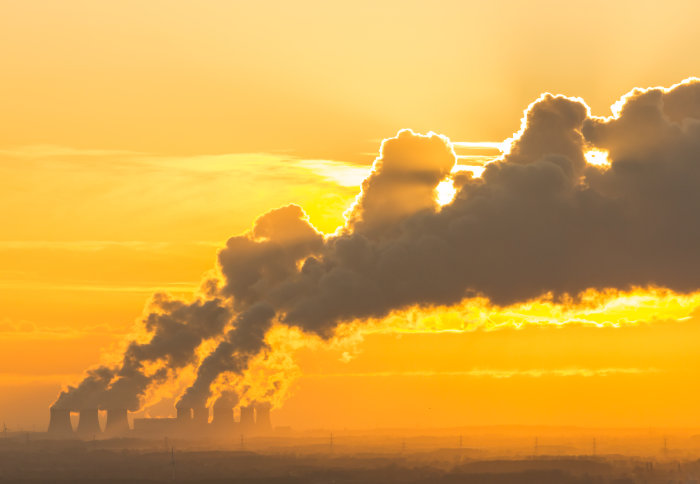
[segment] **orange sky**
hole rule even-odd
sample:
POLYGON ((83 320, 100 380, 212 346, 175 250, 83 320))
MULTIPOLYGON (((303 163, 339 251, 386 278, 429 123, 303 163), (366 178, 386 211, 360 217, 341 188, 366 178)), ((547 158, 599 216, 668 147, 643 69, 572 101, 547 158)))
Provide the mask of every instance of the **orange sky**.
MULTIPOLYGON (((634 86, 670 85, 700 72, 696 23, 700 10, 697 2, 587 2, 585 9, 558 2, 247 2, 70 2, 5 2, 0 9, 0 42, 3 46, 0 122, 0 309, 0 417, 10 427, 43 428, 56 393, 120 344, 155 289, 189 296, 215 263, 216 251, 230 235, 244 232, 261 212, 292 202, 303 206, 318 229, 331 233, 342 221, 382 141, 402 128, 443 133, 455 141, 502 141, 517 131, 524 108, 545 90, 583 97, 596 115, 610 115, 609 106, 634 86)), ((700 314, 690 302, 681 310, 649 310, 645 321, 616 328, 573 325, 448 332, 372 332, 342 347, 302 349, 296 354, 300 372, 284 405, 274 412, 275 423, 297 427, 447 426, 453 424, 515 423, 654 426, 700 426, 695 406, 700 365, 694 345, 700 330, 700 314)), ((170 401, 152 406, 151 415, 173 412, 170 401)), ((490 151, 461 148, 459 154, 494 154, 490 151)))

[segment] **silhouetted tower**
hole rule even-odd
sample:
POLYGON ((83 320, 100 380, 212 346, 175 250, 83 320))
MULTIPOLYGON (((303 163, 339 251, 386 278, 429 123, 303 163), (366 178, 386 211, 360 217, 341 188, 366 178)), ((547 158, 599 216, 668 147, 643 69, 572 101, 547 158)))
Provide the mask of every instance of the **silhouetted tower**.
POLYGON ((188 407, 176 407, 177 416, 177 420, 178 424, 182 426, 189 425, 192 419, 192 409, 188 407))
POLYGON ((129 432, 128 413, 126 408, 119 408, 115 409, 107 409, 107 416, 105 428, 105 434, 112 436, 123 435, 129 432))
POLYGON ((69 436, 73 434, 73 430, 70 418, 70 410, 52 407, 50 409, 50 419, 48 431, 51 434, 57 436, 69 436))
POLYGON ((215 405, 213 408, 213 413, 212 424, 218 428, 227 428, 232 427, 234 423, 233 412, 233 408, 223 405, 215 405))
POLYGON ((272 429, 270 414, 271 406, 269 403, 265 402, 264 403, 260 403, 255 406, 255 415, 256 429, 258 432, 265 433, 271 431, 272 429))
POLYGON ((90 408, 88 409, 80 409, 78 425, 76 432, 80 436, 85 438, 90 437, 95 438, 93 437, 101 433, 98 417, 98 408, 90 408))
POLYGON ((209 418, 209 408, 205 406, 195 407, 193 410, 193 417, 192 422, 199 428, 204 427, 208 424, 209 418))
POLYGON ((255 414, 254 407, 251 405, 247 406, 240 406, 240 421, 241 431, 245 432, 249 432, 254 428, 255 424, 255 414))

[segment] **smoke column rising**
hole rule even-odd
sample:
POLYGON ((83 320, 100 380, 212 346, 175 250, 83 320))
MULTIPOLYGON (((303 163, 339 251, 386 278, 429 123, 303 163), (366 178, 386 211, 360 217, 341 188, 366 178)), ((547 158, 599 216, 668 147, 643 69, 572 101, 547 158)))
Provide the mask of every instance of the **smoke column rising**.
POLYGON ((477 295, 496 305, 524 302, 550 293, 554 298, 573 297, 588 289, 661 287, 685 294, 700 289, 700 81, 691 78, 669 89, 634 90, 616 104, 613 117, 594 117, 581 99, 545 94, 530 105, 506 155, 487 165, 481 178, 466 172, 451 173, 457 159, 448 138, 435 134, 421 135, 405 129, 382 143, 381 149, 343 228, 326 238, 310 224, 301 208, 293 205, 271 211, 259 218, 249 233, 231 238, 217 256, 222 280, 208 300, 190 303, 168 300, 146 324, 154 336, 149 344, 130 346, 120 369, 94 368, 79 386, 67 390, 56 402, 75 408, 93 398, 103 407, 116 394, 135 409, 145 388, 171 377, 178 368, 195 363, 193 354, 204 339, 219 338, 219 344, 199 365, 195 382, 182 396, 179 406, 204 405, 212 396, 213 383, 223 374, 244 374, 252 358, 268 349, 264 337, 274 324, 284 324, 324 338, 331 337, 340 323, 386 316, 402 308, 453 305, 477 295), (436 186, 450 179, 457 190, 454 200, 441 208, 436 202, 436 186), (587 164, 585 154, 593 149, 607 152, 607 166, 587 164), (160 370, 146 377, 142 362, 166 359, 160 370))

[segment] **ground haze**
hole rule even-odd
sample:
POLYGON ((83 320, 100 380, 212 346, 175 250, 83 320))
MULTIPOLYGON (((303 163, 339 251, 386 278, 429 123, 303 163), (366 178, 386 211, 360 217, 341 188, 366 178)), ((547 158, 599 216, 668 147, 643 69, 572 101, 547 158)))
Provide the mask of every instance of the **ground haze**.
POLYGON ((66 440, 49 439, 45 433, 27 432, 6 433, 0 444, 0 482, 204 482, 299 483, 303 482, 368 483, 400 482, 419 483, 606 483, 697 482, 700 475, 700 432, 651 429, 606 429, 511 427, 483 427, 423 431, 404 429, 365 431, 324 430, 297 432, 290 429, 278 429, 271 435, 263 437, 243 437, 233 435, 217 439, 125 438, 118 439, 66 440))

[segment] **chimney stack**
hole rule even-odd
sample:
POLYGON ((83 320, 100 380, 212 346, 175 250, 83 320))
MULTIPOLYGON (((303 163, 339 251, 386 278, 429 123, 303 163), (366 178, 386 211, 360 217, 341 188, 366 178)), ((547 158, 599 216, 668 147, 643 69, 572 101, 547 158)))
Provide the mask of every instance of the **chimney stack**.
POLYGON ((98 417, 98 408, 91 408, 89 409, 82 409, 79 413, 79 420, 77 430, 76 432, 82 437, 93 437, 101 433, 98 417))
POLYGON ((50 419, 48 433, 57 436, 67 437, 72 435, 73 431, 70 418, 70 410, 66 409, 51 407, 50 410, 50 419))
POLYGON ((129 428, 127 408, 118 408, 116 409, 107 409, 107 417, 105 429, 105 433, 111 436, 123 435, 129 432, 130 428, 129 428))
POLYGON ((247 406, 240 406, 240 421, 241 431, 245 432, 253 429, 255 425, 254 412, 254 407, 251 405, 247 406))
POLYGON ((260 403, 255 406, 256 418, 256 430, 263 433, 268 432, 272 430, 270 415, 270 411, 271 405, 265 401, 264 403, 260 403))

